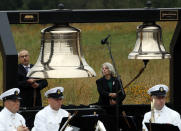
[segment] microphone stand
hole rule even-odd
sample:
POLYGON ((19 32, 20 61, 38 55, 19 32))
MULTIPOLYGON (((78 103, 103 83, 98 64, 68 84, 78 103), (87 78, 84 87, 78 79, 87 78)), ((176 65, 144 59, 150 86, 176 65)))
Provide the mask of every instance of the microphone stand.
POLYGON ((113 66, 115 70, 116 76, 119 82, 120 86, 121 87, 119 91, 117 91, 117 95, 119 93, 121 93, 122 97, 121 100, 123 101, 125 99, 126 95, 122 85, 122 82, 119 74, 118 73, 114 59, 112 55, 110 43, 107 41, 104 43, 106 44, 109 51, 109 54, 112 61, 113 66))
POLYGON ((117 71, 117 68, 116 68, 114 59, 112 55, 110 43, 107 41, 108 39, 110 36, 109 34, 109 37, 108 37, 107 37, 106 41, 103 41, 106 43, 104 43, 101 41, 102 44, 106 44, 109 51, 109 54, 112 61, 113 66, 115 70, 116 76, 120 86, 120 90, 119 91, 117 90, 116 105, 116 131, 119 131, 119 119, 120 115, 119 106, 119 99, 118 95, 121 94, 120 97, 121 95, 121 101, 123 101, 125 99, 126 95, 122 85, 122 80, 121 82, 120 76, 117 71))
MULTIPOLYGON (((124 89, 126 88, 141 75, 144 71, 149 61, 150 60, 144 59, 143 60, 144 66, 134 78, 123 88, 120 76, 118 73, 117 68, 116 68, 114 59, 112 55, 110 43, 109 44, 108 39, 110 36, 109 34, 106 38, 101 41, 101 44, 106 44, 109 51, 109 54, 113 64, 114 69, 115 69, 116 76, 119 82, 120 88, 121 86, 120 90, 118 90, 116 94, 118 95, 121 94, 121 101, 123 101, 125 99, 126 95, 124 89)), ((116 112, 117 116, 116 117, 116 121, 117 131, 119 131, 119 114, 120 116, 119 109, 119 103, 118 105, 119 100, 117 96, 116 101, 116 112)), ((125 120, 128 126, 128 128, 132 128, 130 127, 128 122, 124 111, 122 111, 123 115, 123 117, 125 120)))

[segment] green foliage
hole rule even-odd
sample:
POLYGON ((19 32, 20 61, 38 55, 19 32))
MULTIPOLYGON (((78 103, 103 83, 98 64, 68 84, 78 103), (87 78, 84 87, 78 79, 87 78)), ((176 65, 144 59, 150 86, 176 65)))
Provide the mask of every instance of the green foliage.
POLYGON ((57 6, 59 2, 58 1, 60 0, 53 0, 49 1, 45 0, 24 0, 22 9, 38 10, 49 9, 53 9, 57 8, 57 6))
POLYGON ((23 2, 22 0, 1 0, 0 3, 0 10, 16 10, 22 8, 23 2))
MULTIPOLYGON (((1 0, 0 9, 1 10, 16 10, 20 9, 31 10, 35 10, 52 9, 59 8, 57 7, 59 3, 63 3, 66 9, 112 9, 131 8, 143 8, 147 5, 145 5, 148 0, 1 0)), ((172 8, 181 6, 181 2, 178 0, 164 0, 160 1, 156 0, 151 0, 152 2, 152 7, 159 8, 172 8)))
POLYGON ((179 0, 166 0, 160 1, 156 0, 152 0, 152 2, 154 6, 154 7, 159 8, 166 8, 173 7, 177 6, 177 1, 179 0))

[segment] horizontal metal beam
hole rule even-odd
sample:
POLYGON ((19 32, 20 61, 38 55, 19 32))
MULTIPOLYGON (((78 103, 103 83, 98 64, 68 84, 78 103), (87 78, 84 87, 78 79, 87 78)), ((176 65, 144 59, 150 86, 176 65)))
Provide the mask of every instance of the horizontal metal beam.
POLYGON ((83 10, 77 9, 71 10, 67 9, 63 9, 45 10, 30 10, 10 11, 0 11, 1 12, 7 12, 10 24, 30 24, 28 23, 35 24, 45 24, 58 23, 56 24, 63 23, 88 23, 119 22, 134 22, 165 21, 180 21, 181 19, 180 15, 181 13, 181 8, 140 8, 136 9, 81 9, 83 10))

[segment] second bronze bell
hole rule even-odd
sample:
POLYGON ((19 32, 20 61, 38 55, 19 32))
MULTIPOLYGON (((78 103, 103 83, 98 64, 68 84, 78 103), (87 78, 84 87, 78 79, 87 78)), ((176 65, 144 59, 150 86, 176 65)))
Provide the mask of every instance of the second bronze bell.
POLYGON ((151 23, 144 23, 144 24, 137 27, 137 38, 135 46, 132 52, 129 54, 128 59, 161 59, 170 58, 170 54, 168 52, 167 53, 163 44, 162 37, 162 31, 160 26, 154 23, 150 22, 151 23))

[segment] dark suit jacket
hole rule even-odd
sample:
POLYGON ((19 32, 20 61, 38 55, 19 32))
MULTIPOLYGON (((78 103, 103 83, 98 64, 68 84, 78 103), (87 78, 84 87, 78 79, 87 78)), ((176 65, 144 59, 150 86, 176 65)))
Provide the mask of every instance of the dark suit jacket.
MULTIPOLYGON (((112 88, 112 92, 109 91, 109 89, 107 81, 103 76, 102 78, 101 78, 97 80, 96 79, 97 89, 99 93, 99 97, 98 104, 101 105, 106 106, 110 106, 109 100, 112 98, 109 97, 109 93, 117 93, 122 87, 122 83, 120 79, 120 83, 121 82, 120 84, 118 80, 116 77, 112 77, 113 81, 112 88)), ((118 102, 121 106, 123 99, 124 101, 125 96, 125 92, 123 95, 120 91, 120 93, 118 93, 118 102)))
MULTIPOLYGON (((40 91, 48 85, 47 80, 38 80, 37 82, 39 85, 39 87, 35 89, 28 83, 27 82, 26 80, 30 78, 26 77, 27 73, 24 67, 22 66, 24 65, 19 64, 18 67, 18 86, 20 90, 20 95, 22 99, 21 103, 21 107, 33 107, 34 98, 35 92, 34 90, 36 90, 36 105, 34 106, 42 106, 42 102, 41 95, 40 91)), ((30 68, 32 68, 32 66, 34 65, 30 64, 30 68)))

